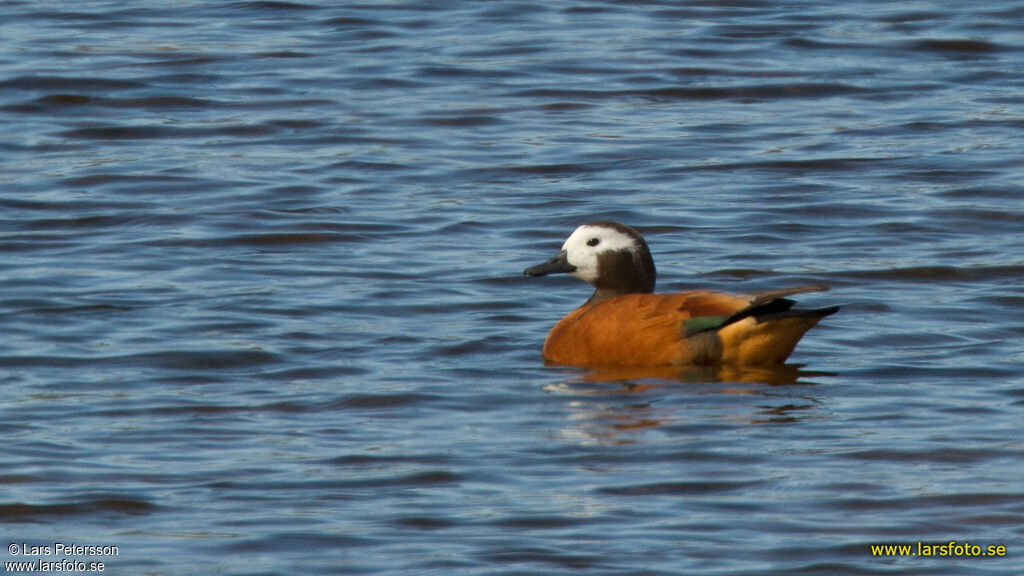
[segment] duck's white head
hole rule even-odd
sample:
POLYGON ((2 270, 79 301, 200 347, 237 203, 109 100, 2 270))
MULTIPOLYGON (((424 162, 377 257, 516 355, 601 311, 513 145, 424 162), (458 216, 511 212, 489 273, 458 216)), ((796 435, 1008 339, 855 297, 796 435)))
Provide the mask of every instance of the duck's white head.
POLYGON ((592 303, 622 294, 654 292, 656 273, 654 265, 648 246, 642 236, 634 228, 614 222, 595 222, 578 227, 565 242, 560 253, 547 262, 527 269, 524 273, 531 276, 542 276, 554 273, 568 273, 587 282, 595 287, 596 291, 590 302, 592 303))

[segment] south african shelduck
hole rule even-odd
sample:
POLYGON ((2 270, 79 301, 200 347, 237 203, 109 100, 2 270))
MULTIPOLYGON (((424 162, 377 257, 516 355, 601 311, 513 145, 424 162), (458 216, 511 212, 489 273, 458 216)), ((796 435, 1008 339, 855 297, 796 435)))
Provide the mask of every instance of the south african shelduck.
POLYGON ((647 243, 634 228, 614 222, 595 222, 578 227, 553 259, 523 271, 528 276, 568 273, 591 284, 596 290, 585 303, 558 322, 549 333, 543 347, 543 358, 552 363, 596 368, 718 364, 744 366, 771 366, 784 364, 805 332, 825 317, 836 312, 839 306, 807 310, 794 309, 788 295, 827 290, 829 286, 815 285, 737 295, 706 291, 654 294, 656 271, 647 243))

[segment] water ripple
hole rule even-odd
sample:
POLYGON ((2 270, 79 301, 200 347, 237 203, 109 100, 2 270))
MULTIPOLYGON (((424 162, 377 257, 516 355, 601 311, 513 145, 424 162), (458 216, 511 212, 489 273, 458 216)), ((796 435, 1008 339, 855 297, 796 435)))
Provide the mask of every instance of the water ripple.
POLYGON ((1021 128, 1024 124, 1020 6, 1003 0, 977 7, 829 2, 784 8, 770 3, 319 3, 300 0, 195 4, 180 12, 147 0, 123 5, 11 2, 4 6, 5 51, 0 55, 1 251, 0 431, 5 435, 0 516, 10 521, 12 541, 119 545, 123 555, 105 559, 123 573, 293 574, 547 573, 581 569, 589 574, 1004 574, 1011 559, 873 557, 870 544, 951 540, 1010 545, 1024 515, 1013 479, 1021 477, 1020 414, 1024 396, 1021 128), (818 282, 834 288, 800 303, 844 308, 805 336, 788 365, 774 370, 715 367, 593 371, 544 365, 540 351, 548 329, 589 295, 576 278, 522 278, 521 269, 554 253, 574 226, 602 218, 637 225, 653 248, 662 289, 708 288, 741 293, 818 282))

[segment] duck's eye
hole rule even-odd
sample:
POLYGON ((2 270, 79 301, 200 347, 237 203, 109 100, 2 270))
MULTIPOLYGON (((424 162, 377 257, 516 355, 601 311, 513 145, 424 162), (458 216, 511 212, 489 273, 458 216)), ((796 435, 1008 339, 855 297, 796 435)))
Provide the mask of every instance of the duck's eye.
POLYGON ((587 241, 587 245, 591 247, 597 246, 600 242, 599 238, 593 237, 595 238, 592 238, 587 241))

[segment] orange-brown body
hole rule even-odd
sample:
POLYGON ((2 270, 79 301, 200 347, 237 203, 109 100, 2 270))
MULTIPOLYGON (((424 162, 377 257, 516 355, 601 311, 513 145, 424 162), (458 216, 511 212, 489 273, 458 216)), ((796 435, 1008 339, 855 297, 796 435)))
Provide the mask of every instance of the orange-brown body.
POLYGON ((740 296, 707 291, 695 291, 670 294, 627 294, 592 304, 586 304, 567 315, 552 328, 543 346, 543 355, 548 362, 587 367, 630 367, 721 363, 752 366, 775 365, 784 363, 804 333, 821 319, 821 315, 797 315, 761 320, 751 316, 726 325, 716 330, 706 330, 688 335, 687 321, 697 317, 730 316, 749 308, 758 295, 740 296))

